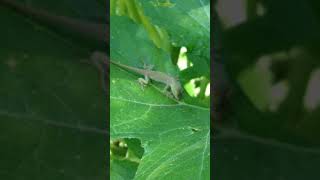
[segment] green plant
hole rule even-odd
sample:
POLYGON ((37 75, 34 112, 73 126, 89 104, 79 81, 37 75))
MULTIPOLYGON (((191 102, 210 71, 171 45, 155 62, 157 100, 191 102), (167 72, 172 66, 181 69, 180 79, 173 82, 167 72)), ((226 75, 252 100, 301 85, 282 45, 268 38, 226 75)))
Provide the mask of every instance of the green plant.
POLYGON ((125 64, 141 68, 143 62, 154 65, 155 69, 180 78, 185 90, 182 100, 178 102, 161 93, 162 85, 156 83, 148 86, 142 91, 136 80, 137 76, 114 66, 110 66, 110 110, 111 150, 111 179, 161 179, 165 178, 182 179, 209 179, 210 171, 210 132, 209 101, 210 97, 204 94, 209 83, 210 76, 210 5, 209 1, 167 1, 154 0, 150 1, 112 0, 111 4, 110 31, 110 59, 125 64), (188 66, 180 72, 176 65, 183 57, 188 66), (179 54, 182 47, 187 48, 187 53, 183 55, 179 54), (194 86, 200 88, 199 93, 194 93, 194 86), (192 79, 196 82, 193 86, 189 83, 192 79))

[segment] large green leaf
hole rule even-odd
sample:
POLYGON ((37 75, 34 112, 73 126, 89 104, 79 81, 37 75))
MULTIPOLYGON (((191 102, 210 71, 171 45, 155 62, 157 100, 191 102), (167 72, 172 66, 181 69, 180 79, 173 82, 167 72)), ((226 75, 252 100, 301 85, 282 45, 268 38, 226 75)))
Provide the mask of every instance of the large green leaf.
MULTIPOLYGON (((65 36, 43 24, 26 17, 1 5, 0 10, 0 19, 2 27, 0 31, 0 129, 0 141, 1 145, 0 154, 0 179, 107 179, 107 147, 107 135, 105 91, 103 92, 100 76, 96 69, 86 63, 81 63, 79 59, 84 59, 89 57, 88 47, 82 42, 65 36)), ((91 10, 95 5, 86 7, 91 10)), ((63 6, 67 11, 71 9, 63 6)), ((28 0, 29 5, 33 4, 28 0)), ((55 5, 60 4, 55 1, 55 5)))
MULTIPOLYGON (((168 97, 159 90, 159 84, 149 85, 143 91, 137 81, 138 76, 125 70, 121 69, 116 66, 111 65, 110 70, 110 97, 111 139, 126 138, 140 138, 144 152, 134 179, 162 179, 166 178, 183 179, 209 179, 210 169, 209 161, 210 151, 210 142, 209 109, 178 102, 168 97)), ((117 61, 132 66, 141 67, 140 57, 145 57, 146 61, 155 65, 154 69, 174 75, 176 72, 168 54, 162 50, 155 47, 151 40, 148 39, 147 33, 142 26, 135 24, 133 21, 126 17, 111 16, 111 60, 117 61)))

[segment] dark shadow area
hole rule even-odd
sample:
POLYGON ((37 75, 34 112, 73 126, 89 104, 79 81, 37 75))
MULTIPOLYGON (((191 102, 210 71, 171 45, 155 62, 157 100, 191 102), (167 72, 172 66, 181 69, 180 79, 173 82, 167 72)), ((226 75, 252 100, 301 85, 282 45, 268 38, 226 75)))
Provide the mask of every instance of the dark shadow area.
POLYGON ((63 1, 30 1, 0 0, 0 19, 1 23, 0 36, 0 142, 0 179, 107 179, 109 175, 109 142, 109 126, 107 102, 109 91, 105 91, 108 77, 107 67, 103 67, 100 73, 90 60, 90 55, 95 50, 107 52, 108 48, 108 19, 109 9, 106 4, 110 1, 94 1, 85 3, 71 0, 63 1))

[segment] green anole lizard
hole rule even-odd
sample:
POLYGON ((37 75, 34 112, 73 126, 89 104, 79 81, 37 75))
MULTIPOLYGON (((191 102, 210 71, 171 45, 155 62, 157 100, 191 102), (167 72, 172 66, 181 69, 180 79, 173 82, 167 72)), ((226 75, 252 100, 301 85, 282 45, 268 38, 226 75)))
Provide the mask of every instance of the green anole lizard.
MULTIPOLYGON (((164 91, 166 93, 167 93, 169 88, 170 88, 173 97, 178 100, 181 98, 182 91, 182 87, 178 79, 165 73, 159 71, 155 71, 151 70, 151 67, 146 67, 146 69, 141 69, 134 67, 129 66, 110 60, 109 61, 109 62, 123 69, 139 74, 144 76, 144 80, 143 78, 139 78, 138 81, 141 85, 145 85, 149 83, 150 79, 155 81, 160 82, 166 85, 164 91)), ((106 63, 108 61, 106 56, 102 53, 98 52, 94 52, 91 58, 94 61, 98 61, 106 63)), ((171 94, 170 94, 166 94, 170 96, 171 94)))
MULTIPOLYGON (((73 18, 51 14, 43 10, 30 7, 11 0, 0 0, 0 5, 9 7, 22 14, 33 17, 39 20, 45 21, 58 26, 63 26, 71 30, 79 33, 85 36, 91 37, 99 41, 108 42, 108 33, 102 24, 98 24, 86 22, 81 21, 73 18)), ((146 79, 139 78, 138 80, 140 84, 144 85, 148 83, 149 79, 166 84, 165 93, 170 88, 173 96, 179 101, 181 95, 182 89, 180 82, 175 78, 169 75, 162 72, 157 71, 153 71, 150 69, 141 69, 125 65, 112 61, 109 62, 120 67, 127 70, 143 75, 146 79)), ((106 63, 108 58, 104 53, 98 52, 94 52, 91 57, 93 61, 102 72, 103 69, 98 61, 106 63)))

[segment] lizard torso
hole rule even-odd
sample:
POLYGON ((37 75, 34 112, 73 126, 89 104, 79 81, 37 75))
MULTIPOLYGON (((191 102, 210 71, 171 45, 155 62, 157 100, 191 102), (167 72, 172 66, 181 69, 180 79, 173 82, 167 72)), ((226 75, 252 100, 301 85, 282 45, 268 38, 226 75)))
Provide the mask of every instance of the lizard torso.
POLYGON ((149 78, 155 81, 165 84, 171 88, 171 91, 173 95, 176 99, 180 99, 180 97, 182 89, 180 82, 175 78, 167 74, 162 72, 149 70, 145 69, 141 69, 125 65, 109 60, 111 61, 109 62, 120 67, 127 70, 131 71, 149 78))
POLYGON ((115 62, 110 60, 111 63, 116 65, 122 68, 132 71, 141 75, 147 76, 151 79, 162 83, 167 84, 172 82, 174 78, 162 72, 149 70, 145 69, 141 69, 125 65, 115 62))

